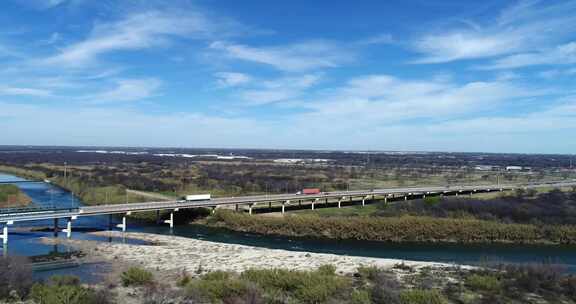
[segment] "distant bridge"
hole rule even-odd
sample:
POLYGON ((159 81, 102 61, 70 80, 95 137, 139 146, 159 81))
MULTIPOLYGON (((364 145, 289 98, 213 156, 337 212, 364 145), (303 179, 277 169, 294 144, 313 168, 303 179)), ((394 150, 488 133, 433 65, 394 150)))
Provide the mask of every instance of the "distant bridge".
POLYGON ((510 185, 495 185, 427 187, 413 187, 327 192, 309 195, 297 194, 280 194, 215 198, 204 201, 189 201, 181 200, 119 204, 113 204, 60 209, 25 208, 13 209, 0 209, 0 223, 4 224, 1 236, 5 245, 8 240, 8 226, 18 222, 54 219, 55 232, 58 228, 58 219, 66 219, 68 225, 61 231, 66 232, 67 237, 71 237, 72 227, 72 221, 80 217, 122 214, 122 223, 116 226, 125 232, 127 228, 127 216, 132 213, 154 211, 170 210, 170 218, 163 223, 169 224, 173 229, 174 221, 174 213, 181 209, 202 208, 213 208, 228 206, 235 206, 238 211, 240 205, 248 207, 248 213, 253 214, 253 207, 259 204, 267 204, 270 208, 273 203, 280 206, 280 211, 284 214, 287 206, 304 203, 313 210, 322 203, 326 204, 330 203, 340 209, 343 203, 360 203, 363 207, 367 201, 380 200, 386 201, 399 199, 404 200, 423 198, 430 196, 452 196, 510 190, 549 187, 559 187, 576 186, 576 180, 564 181, 532 184, 510 185))
POLYGON ((42 183, 46 181, 34 180, 21 180, 19 181, 0 181, 0 185, 3 184, 16 184, 33 183, 42 183))

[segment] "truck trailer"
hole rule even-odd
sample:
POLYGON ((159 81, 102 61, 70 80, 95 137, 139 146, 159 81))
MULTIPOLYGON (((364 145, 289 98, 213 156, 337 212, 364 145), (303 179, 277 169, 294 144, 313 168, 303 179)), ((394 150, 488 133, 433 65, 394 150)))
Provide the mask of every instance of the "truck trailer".
POLYGON ((300 191, 297 192, 298 195, 309 195, 320 194, 321 192, 319 188, 305 188, 300 191))
POLYGON ((197 194, 195 195, 186 195, 184 198, 185 201, 202 201, 211 200, 211 194, 197 194))

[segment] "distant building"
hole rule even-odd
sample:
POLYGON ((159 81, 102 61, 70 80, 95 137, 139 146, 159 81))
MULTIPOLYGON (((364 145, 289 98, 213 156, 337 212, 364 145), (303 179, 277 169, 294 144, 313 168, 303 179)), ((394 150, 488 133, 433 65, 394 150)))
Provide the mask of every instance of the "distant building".
POLYGON ((506 171, 522 171, 523 169, 523 167, 521 166, 506 166, 506 171))
POLYGON ((474 167, 476 168, 474 169, 481 171, 491 171, 500 169, 500 167, 499 166, 487 165, 478 165, 474 167))

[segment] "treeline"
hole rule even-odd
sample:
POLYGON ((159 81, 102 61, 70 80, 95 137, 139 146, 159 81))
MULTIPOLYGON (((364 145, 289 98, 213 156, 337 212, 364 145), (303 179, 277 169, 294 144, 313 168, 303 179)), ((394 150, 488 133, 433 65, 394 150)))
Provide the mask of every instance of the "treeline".
POLYGON ((390 218, 374 217, 337 217, 323 218, 316 216, 288 216, 281 218, 276 218, 252 216, 227 210, 220 210, 207 222, 212 225, 225 227, 238 231, 266 234, 292 236, 379 241, 398 242, 448 242, 471 243, 517 243, 528 244, 539 243, 562 244, 576 244, 576 226, 566 225, 551 225, 507 224, 493 221, 459 218, 441 218, 406 216, 390 218))
POLYGON ((450 218, 472 217, 485 220, 494 220, 506 223, 525 223, 539 225, 576 225, 576 187, 569 192, 565 192, 555 189, 549 192, 539 193, 533 190, 529 191, 519 190, 513 195, 484 200, 471 198, 430 198, 386 206, 381 206, 375 214, 380 216, 395 217, 403 215, 424 216, 450 218))
POLYGON ((89 148, 75 147, 32 147, 2 146, 0 150, 0 162, 23 164, 34 162, 42 163, 97 164, 132 162, 161 163, 187 163, 190 159, 182 158, 170 158, 154 156, 153 154, 169 153, 203 155, 211 154, 226 155, 239 155, 251 157, 255 160, 291 158, 314 159, 329 159, 340 165, 350 166, 397 167, 408 167, 412 168, 433 167, 457 167, 481 165, 495 165, 502 166, 515 165, 536 168, 569 168, 573 160, 573 156, 569 155, 506 154, 486 153, 456 153, 434 152, 427 153, 409 152, 396 153, 390 152, 354 153, 339 151, 283 150, 219 149, 155 148, 129 148, 93 147, 89 148), (84 153, 78 153, 77 150, 119 150, 127 152, 146 152, 149 154, 128 155, 124 154, 84 153))

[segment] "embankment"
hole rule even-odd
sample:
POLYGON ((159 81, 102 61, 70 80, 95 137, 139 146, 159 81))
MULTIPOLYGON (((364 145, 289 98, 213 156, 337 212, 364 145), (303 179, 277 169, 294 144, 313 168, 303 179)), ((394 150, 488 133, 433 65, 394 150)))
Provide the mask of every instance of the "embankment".
POLYGON ((252 216, 226 210, 220 210, 206 222, 208 225, 226 228, 237 231, 274 235, 327 238, 395 242, 501 243, 536 244, 576 244, 576 226, 566 225, 548 225, 510 224, 493 221, 473 219, 439 218, 416 216, 386 217, 332 217, 326 218, 310 215, 290 215, 283 217, 272 217, 252 216))

